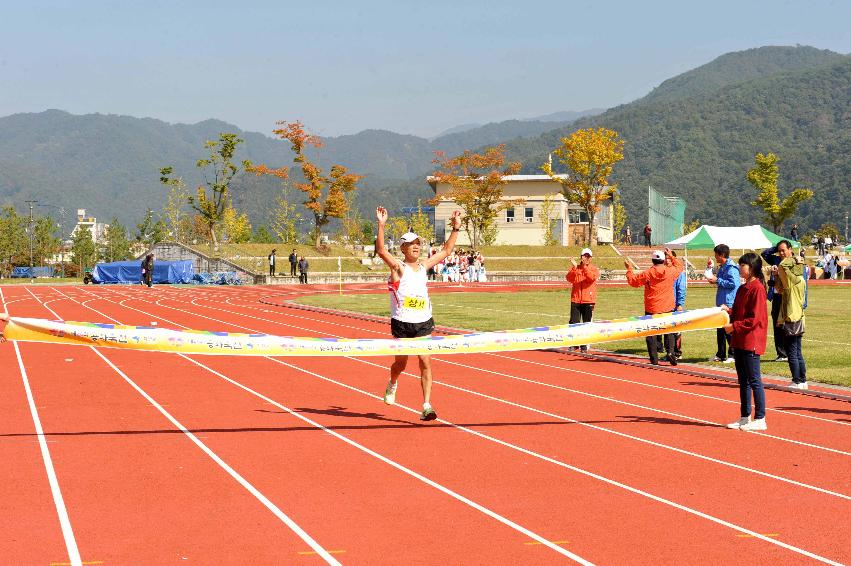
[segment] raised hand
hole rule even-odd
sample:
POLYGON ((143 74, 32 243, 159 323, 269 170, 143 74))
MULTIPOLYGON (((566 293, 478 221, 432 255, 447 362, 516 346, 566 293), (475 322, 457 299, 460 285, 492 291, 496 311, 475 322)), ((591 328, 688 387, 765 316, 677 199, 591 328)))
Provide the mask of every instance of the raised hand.
POLYGON ((462 218, 460 209, 453 212, 451 219, 451 225, 453 229, 461 229, 461 220, 462 218))
POLYGON ((383 225, 387 222, 388 214, 387 210, 383 207, 376 207, 376 218, 379 224, 383 225))

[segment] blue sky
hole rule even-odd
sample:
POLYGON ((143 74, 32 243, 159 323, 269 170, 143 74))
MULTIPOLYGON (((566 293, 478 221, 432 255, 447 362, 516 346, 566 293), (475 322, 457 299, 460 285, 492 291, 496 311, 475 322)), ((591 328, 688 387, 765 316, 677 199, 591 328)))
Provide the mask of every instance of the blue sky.
POLYGON ((375 128, 428 136, 458 124, 530 117, 557 111, 613 106, 639 98, 667 78, 705 63, 726 52, 767 45, 810 45, 843 53, 851 53, 851 4, 848 0, 671 2, 570 1, 392 1, 258 2, 180 1, 28 1, 3 3, 0 34, 0 115, 57 108, 76 113, 114 113, 188 123, 216 117, 248 130, 270 133, 275 121, 300 119, 321 135, 339 135, 375 128))

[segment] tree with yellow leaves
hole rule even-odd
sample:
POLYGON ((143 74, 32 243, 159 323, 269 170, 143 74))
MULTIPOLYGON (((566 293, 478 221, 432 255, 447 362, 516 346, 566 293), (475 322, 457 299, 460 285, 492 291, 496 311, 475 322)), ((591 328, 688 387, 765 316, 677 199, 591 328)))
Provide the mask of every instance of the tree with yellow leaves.
MULTIPOLYGON (((292 150, 295 154, 294 162, 300 167, 305 183, 294 183, 294 186, 305 194, 304 206, 314 214, 314 245, 319 248, 322 227, 328 224, 332 218, 343 218, 350 207, 346 194, 357 189, 357 182, 363 177, 348 172, 346 167, 339 165, 332 165, 329 176, 325 175, 320 167, 310 161, 304 153, 305 146, 310 145, 316 148, 322 148, 322 142, 318 137, 307 133, 302 123, 279 121, 273 133, 280 138, 290 142, 292 150)), ((254 168, 254 172, 259 175, 278 170, 272 170, 260 166, 254 168)))
POLYGON ((791 194, 781 201, 779 197, 777 182, 779 174, 777 165, 778 157, 772 153, 765 155, 759 153, 755 156, 756 166, 748 171, 747 176, 748 181, 760 192, 752 205, 761 208, 764 213, 764 220, 772 227, 772 231, 779 234, 785 221, 789 219, 795 212, 800 203, 813 197, 813 191, 808 189, 795 189, 791 194))
POLYGON ((520 170, 520 163, 505 164, 505 144, 485 149, 484 153, 475 153, 467 149, 459 156, 447 158, 443 152, 437 152, 433 162, 439 169, 433 173, 433 177, 437 182, 450 184, 450 190, 444 195, 430 200, 430 204, 436 204, 442 199, 452 200, 463 209, 463 222, 473 248, 478 248, 482 242, 483 236, 493 229, 499 211, 525 203, 524 199, 503 199, 503 189, 507 182, 503 177, 515 174, 520 170))
POLYGON ((611 199, 617 187, 609 182, 614 164, 623 159, 623 142, 616 131, 600 128, 581 129, 561 140, 562 145, 552 152, 569 171, 567 175, 555 174, 551 161, 542 165, 541 169, 562 187, 562 193, 569 202, 577 204, 585 210, 588 218, 588 241, 595 246, 597 242, 597 227, 595 223, 595 214, 599 212, 601 203, 611 199))

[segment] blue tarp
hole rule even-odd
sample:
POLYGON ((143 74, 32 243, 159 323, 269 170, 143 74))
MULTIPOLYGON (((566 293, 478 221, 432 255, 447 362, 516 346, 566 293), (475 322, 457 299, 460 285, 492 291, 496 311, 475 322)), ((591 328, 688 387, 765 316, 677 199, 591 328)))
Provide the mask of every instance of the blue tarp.
POLYGON ((24 278, 47 277, 54 277, 54 268, 47 266, 42 266, 40 267, 16 267, 13 269, 12 278, 24 278))
POLYGON ((194 275, 192 279, 192 283, 197 284, 237 285, 245 284, 237 272, 217 272, 211 273, 203 272, 194 275))
MULTIPOLYGON (((92 271, 92 275, 94 283, 115 284, 138 284, 142 281, 141 268, 141 260, 104 263, 98 263, 92 271)), ((154 261, 153 284, 170 283, 174 284, 181 283, 185 284, 191 282, 194 271, 193 263, 190 259, 181 261, 154 261)))

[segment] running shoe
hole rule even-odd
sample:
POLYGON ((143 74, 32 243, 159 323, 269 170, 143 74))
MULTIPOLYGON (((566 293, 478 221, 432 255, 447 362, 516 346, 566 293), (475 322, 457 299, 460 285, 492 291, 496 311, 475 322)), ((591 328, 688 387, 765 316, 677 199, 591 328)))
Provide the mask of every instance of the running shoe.
POLYGON ((740 419, 734 422, 727 425, 726 425, 728 429, 738 429, 744 425, 748 424, 749 422, 749 417, 741 417, 740 419))
POLYGON ((716 355, 709 361, 713 362, 717 362, 719 363, 724 361, 723 359, 716 355))
POLYGON ((665 357, 671 366, 677 366, 678 362, 674 354, 669 354, 665 357))
POLYGON ((767 425, 764 417, 761 419, 756 419, 748 423, 744 424, 739 427, 739 430, 744 431, 762 431, 767 430, 767 425))
POLYGON ((395 404, 395 396, 397 388, 398 383, 389 382, 385 390, 384 397, 384 402, 389 405, 395 404))
POLYGON ((787 357, 779 356, 774 359, 775 362, 787 362, 788 360, 788 358, 787 357))
POLYGON ((730 364, 735 363, 735 361, 733 357, 729 357, 723 361, 723 363, 730 364))
POLYGON ((429 407, 424 409, 423 409, 420 420, 425 421, 431 421, 436 419, 437 417, 436 413, 433 408, 429 407))
POLYGON ((789 386, 796 389, 807 390, 808 390, 808 382, 792 382, 789 386))

